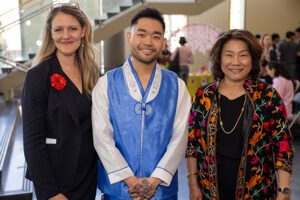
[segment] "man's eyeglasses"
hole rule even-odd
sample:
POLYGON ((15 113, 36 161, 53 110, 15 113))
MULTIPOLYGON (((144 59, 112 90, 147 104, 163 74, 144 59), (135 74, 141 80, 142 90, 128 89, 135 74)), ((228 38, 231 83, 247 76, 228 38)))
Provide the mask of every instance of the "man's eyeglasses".
POLYGON ((57 8, 62 7, 66 7, 64 6, 69 7, 74 7, 79 9, 79 4, 74 2, 70 2, 68 3, 56 3, 51 5, 51 10, 57 8))

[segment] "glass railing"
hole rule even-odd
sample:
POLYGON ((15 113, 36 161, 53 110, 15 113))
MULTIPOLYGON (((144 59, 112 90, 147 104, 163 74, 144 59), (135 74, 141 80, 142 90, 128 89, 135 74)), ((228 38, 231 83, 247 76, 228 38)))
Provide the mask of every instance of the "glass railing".
MULTIPOLYGON (((31 59, 36 53, 41 43, 40 39, 42 30, 46 20, 47 15, 50 10, 51 5, 56 3, 63 2, 67 2, 60 0, 28 0, 22 2, 24 3, 17 8, 11 9, 5 12, 0 14, 1 21, 5 21, 5 24, 0 25, 0 34, 13 28, 17 26, 20 27, 21 37, 21 41, 22 51, 18 52, 15 50, 9 50, 2 48, 2 55, 5 55, 6 57, 13 58, 19 61, 25 61, 31 59)), ((90 20, 93 26, 94 24, 94 19, 100 17, 100 0, 78 0, 79 5, 82 10, 86 13, 90 20)))
POLYGON ((0 27, 0 32, 3 32, 17 25, 21 24, 25 22, 27 23, 29 22, 27 21, 41 13, 43 13, 46 9, 47 11, 53 2, 57 2, 59 0, 29 0, 20 5, 19 7, 10 9, 10 10, 4 13, 0 14, 1 20, 1 21, 6 23, 0 27))
MULTIPOLYGON (((38 47, 36 44, 36 40, 33 40, 34 37, 39 38, 41 33, 42 28, 41 28, 43 20, 45 16, 46 11, 48 11, 50 7, 53 2, 57 2, 59 0, 29 0, 21 2, 23 3, 18 6, 16 3, 16 7, 11 9, 6 12, 0 14, 1 20, 3 22, 0 28, 0 32, 5 41, 5 36, 8 37, 13 37, 9 34, 15 34, 16 40, 19 40, 18 44, 20 44, 19 50, 13 49, 10 47, 6 47, 6 45, 2 45, 2 55, 8 58, 13 59, 19 61, 24 61, 29 60, 29 54, 34 53, 38 47)), ((11 38, 6 38, 11 41, 11 38)))
MULTIPOLYGON (((48 13, 50 9, 51 4, 61 2, 61 0, 30 0, 20 8, 20 18, 19 23, 21 28, 22 38, 22 54, 23 60, 27 60, 33 57, 36 53, 41 43, 40 39, 42 30, 48 13)), ((141 0, 88 0, 90 1, 82 0, 78 0, 79 5, 82 10, 86 13, 90 21, 93 26, 95 25, 94 20, 96 19, 100 19, 101 14, 106 13, 112 10, 118 11, 119 6, 125 6, 129 7, 134 4, 143 1, 141 0)))
POLYGON ((19 63, 15 61, 5 57, 1 56, 0 57, 0 79, 1 77, 1 76, 12 72, 15 69, 25 72, 27 72, 29 68, 29 63, 19 63))
MULTIPOLYGON (((23 0, 23 4, 19 7, 10 10, 5 13, 0 13, 0 17, 7 22, 0 27, 0 33, 5 31, 15 26, 20 26, 22 52, 20 53, 12 51, 6 53, 4 48, 2 54, 12 59, 18 57, 18 60, 30 60, 36 53, 41 43, 40 39, 44 24, 52 3, 58 3, 63 0, 23 0), (18 15, 17 19, 11 15, 18 15)), ((137 3, 144 2, 194 2, 198 0, 88 0, 90 1, 82 0, 77 0, 81 9, 86 13, 90 20, 93 26, 95 25, 94 20, 99 19, 101 15, 109 12, 117 12, 115 13, 122 12, 119 8, 129 7, 137 3)))
POLYGON ((21 37, 22 45, 22 54, 23 60, 28 60, 32 58, 36 53, 41 43, 40 40, 42 30, 48 13, 52 4, 52 3, 56 3, 60 1, 57 0, 33 0, 25 6, 20 8, 21 13, 20 18, 21 37))

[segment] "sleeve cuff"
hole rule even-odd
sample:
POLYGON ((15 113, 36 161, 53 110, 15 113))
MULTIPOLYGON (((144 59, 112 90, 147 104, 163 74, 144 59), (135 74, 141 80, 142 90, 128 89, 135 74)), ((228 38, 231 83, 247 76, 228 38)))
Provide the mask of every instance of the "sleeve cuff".
POLYGON ((291 175, 292 171, 292 167, 293 169, 292 164, 292 163, 283 159, 277 159, 276 163, 275 164, 275 169, 278 169, 276 170, 280 169, 284 170, 290 173, 291 175))
POLYGON ((188 158, 186 157, 191 157, 196 158, 197 156, 196 155, 196 151, 194 147, 188 146, 186 150, 186 152, 185 157, 188 158))
POLYGON ((163 182, 159 185, 161 185, 169 187, 171 182, 173 178, 173 174, 167 170, 163 168, 157 167, 153 172, 151 176, 152 177, 154 177, 159 179, 163 182))
POLYGON ((124 180, 129 177, 134 176, 134 175, 132 171, 128 165, 127 167, 125 167, 121 169, 108 173, 108 177, 110 181, 111 184, 113 184, 124 180))

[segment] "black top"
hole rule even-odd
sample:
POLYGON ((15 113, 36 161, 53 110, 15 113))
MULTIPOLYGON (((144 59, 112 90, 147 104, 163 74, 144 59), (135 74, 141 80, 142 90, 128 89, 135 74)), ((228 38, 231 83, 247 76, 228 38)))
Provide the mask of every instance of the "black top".
MULTIPOLYGON (((219 119, 216 143, 217 160, 218 180, 219 197, 223 200, 234 200, 235 198, 236 187, 237 177, 239 166, 243 148, 243 133, 242 135, 243 127, 243 113, 235 129, 231 134, 227 134, 221 129, 220 124, 220 119, 219 119)), ((226 96, 221 95, 220 101, 221 111, 221 116, 223 124, 223 128, 228 132, 232 130, 241 112, 245 98, 245 94, 233 100, 229 100, 226 96)))
POLYGON ((79 122, 80 123, 81 141, 80 151, 79 160, 79 164, 77 168, 76 179, 74 186, 74 188, 69 188, 67 196, 70 196, 72 200, 75 199, 81 200, 80 199, 94 200, 96 193, 96 181, 95 176, 96 178, 97 162, 97 155, 94 149, 92 133, 91 110, 92 104, 91 99, 87 97, 83 90, 82 95, 80 92, 70 79, 66 75, 67 81, 72 86, 72 90, 74 103, 76 105, 79 122))
POLYGON ((271 76, 267 75, 263 76, 265 75, 260 75, 259 78, 260 80, 265 82, 271 85, 272 85, 273 81, 271 76))
MULTIPOLYGON (((60 193, 65 194, 68 198, 73 200, 82 199, 94 199, 96 190, 97 157, 94 149, 93 149, 91 117, 89 113, 91 109, 91 103, 89 99, 81 100, 77 101, 75 96, 78 91, 74 90, 72 83, 67 78, 63 72, 55 53, 50 59, 42 62, 28 71, 24 82, 22 97, 23 131, 24 153, 27 164, 26 178, 32 181, 34 185, 37 199, 42 200, 46 200, 60 193), (51 78, 54 74, 58 74, 58 79, 63 77, 68 81, 63 89, 59 90, 51 84, 51 78), (87 111, 83 115, 79 109, 87 111), (46 138, 52 139, 50 144, 46 138), (88 160, 88 163, 82 163, 88 160)), ((86 98, 86 96, 80 96, 77 98, 86 98)))

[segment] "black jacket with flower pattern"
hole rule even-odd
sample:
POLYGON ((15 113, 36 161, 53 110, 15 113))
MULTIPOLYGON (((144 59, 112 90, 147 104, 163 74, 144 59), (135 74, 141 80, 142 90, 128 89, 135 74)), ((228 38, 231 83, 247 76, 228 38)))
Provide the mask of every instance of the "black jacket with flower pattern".
MULTIPOLYGON (((257 80, 248 80, 243 84, 248 97, 246 102, 243 124, 244 144, 237 181, 236 195, 236 199, 260 199, 276 199, 277 191, 277 182, 275 172, 276 169, 282 169, 291 173, 292 169, 293 149, 291 142, 291 136, 286 115, 285 107, 281 98, 274 88, 267 84, 257 80)), ((218 109, 216 93, 219 82, 214 82, 198 89, 193 99, 193 104, 190 112, 189 127, 189 141, 186 156, 197 158, 198 181, 203 195, 203 199, 210 199, 215 200, 220 199, 218 192, 216 156, 216 144, 218 117, 218 109)))

